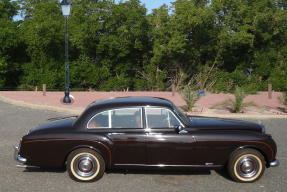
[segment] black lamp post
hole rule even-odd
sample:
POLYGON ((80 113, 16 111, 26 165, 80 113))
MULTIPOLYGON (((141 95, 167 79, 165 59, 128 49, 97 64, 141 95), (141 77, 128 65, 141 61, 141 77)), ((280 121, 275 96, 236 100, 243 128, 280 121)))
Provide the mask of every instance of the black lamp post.
POLYGON ((60 3, 62 11, 62 13, 65 18, 66 29, 65 36, 65 86, 63 102, 64 103, 68 104, 71 103, 70 90, 69 85, 70 81, 69 72, 70 67, 69 64, 68 45, 68 17, 70 16, 71 8, 71 2, 68 0, 62 0, 62 2, 60 3))

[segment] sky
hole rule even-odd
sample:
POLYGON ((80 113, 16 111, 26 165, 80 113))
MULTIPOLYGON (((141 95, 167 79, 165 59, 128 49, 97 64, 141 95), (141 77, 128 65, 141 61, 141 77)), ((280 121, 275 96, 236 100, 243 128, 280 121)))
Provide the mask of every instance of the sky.
MULTIPOLYGON (((147 9, 148 9, 148 13, 151 13, 152 9, 154 9, 158 8, 162 5, 164 4, 171 5, 171 2, 173 2, 176 0, 141 0, 142 4, 144 4, 147 9)), ((14 20, 20 20, 22 19, 21 16, 18 15, 14 17, 14 20)), ((115 2, 125 1, 127 0, 115 0, 115 2)))
MULTIPOLYGON (((162 5, 165 4, 170 5, 170 3, 176 1, 174 0, 141 0, 142 4, 146 4, 145 5, 148 10, 148 13, 151 13, 151 10, 154 9, 158 8, 162 5)), ((118 2, 121 0, 116 0, 116 2, 118 2)))

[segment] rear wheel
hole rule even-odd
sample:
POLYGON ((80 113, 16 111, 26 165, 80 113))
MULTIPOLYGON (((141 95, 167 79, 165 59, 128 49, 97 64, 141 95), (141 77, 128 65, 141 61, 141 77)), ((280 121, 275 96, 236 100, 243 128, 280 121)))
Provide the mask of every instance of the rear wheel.
POLYGON ((265 170, 265 162, 264 158, 260 152, 256 150, 252 149, 243 149, 238 151, 237 151, 232 154, 228 164, 228 170, 230 175, 233 180, 240 182, 253 182, 259 179, 263 174, 265 170))
POLYGON ((96 152, 96 151, 89 149, 78 149, 72 152, 71 152, 67 159, 67 170, 71 178, 77 181, 88 182, 96 181, 100 179, 103 175, 105 170, 105 163, 101 155, 96 152))

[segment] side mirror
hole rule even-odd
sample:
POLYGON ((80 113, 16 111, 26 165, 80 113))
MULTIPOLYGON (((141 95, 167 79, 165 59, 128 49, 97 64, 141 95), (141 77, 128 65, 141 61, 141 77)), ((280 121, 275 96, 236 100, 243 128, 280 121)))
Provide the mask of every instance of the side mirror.
POLYGON ((184 127, 180 125, 176 127, 176 130, 178 134, 184 134, 188 133, 184 128, 184 127))

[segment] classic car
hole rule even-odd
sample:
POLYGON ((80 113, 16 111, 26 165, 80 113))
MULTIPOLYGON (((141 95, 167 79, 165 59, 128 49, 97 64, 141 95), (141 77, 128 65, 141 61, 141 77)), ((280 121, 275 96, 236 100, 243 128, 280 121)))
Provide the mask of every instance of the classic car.
POLYGON ((187 116, 170 101, 162 98, 144 97, 119 97, 91 103, 80 116, 57 119, 49 123, 30 130, 21 140, 18 146, 15 146, 15 158, 21 167, 66 167, 67 171, 72 179, 87 182, 99 180, 106 170, 117 169, 171 169, 186 170, 192 168, 201 169, 219 169, 226 168, 233 180, 240 182, 253 182, 259 179, 264 172, 265 168, 278 166, 280 162, 276 159, 277 147, 271 135, 265 133, 264 125, 244 121, 227 119, 195 116, 187 116))

